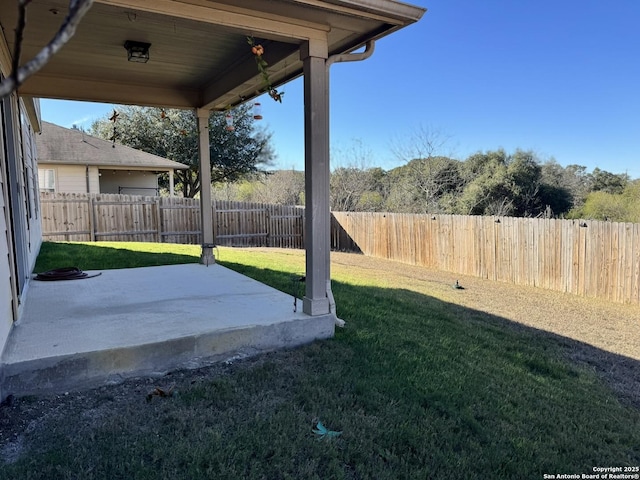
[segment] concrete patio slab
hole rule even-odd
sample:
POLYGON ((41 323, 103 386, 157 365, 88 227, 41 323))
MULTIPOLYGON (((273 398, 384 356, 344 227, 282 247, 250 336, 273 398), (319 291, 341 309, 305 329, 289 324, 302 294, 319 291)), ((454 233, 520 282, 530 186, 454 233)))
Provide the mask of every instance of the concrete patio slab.
POLYGON ((173 369, 194 368, 225 360, 253 355, 261 352, 292 347, 333 336, 335 320, 334 315, 312 316, 293 311, 293 297, 219 265, 206 266, 191 264, 103 271, 100 276, 81 280, 53 282, 31 282, 21 319, 13 328, 1 359, 0 372, 3 392, 17 395, 65 391, 121 381, 127 377, 161 375, 173 369))

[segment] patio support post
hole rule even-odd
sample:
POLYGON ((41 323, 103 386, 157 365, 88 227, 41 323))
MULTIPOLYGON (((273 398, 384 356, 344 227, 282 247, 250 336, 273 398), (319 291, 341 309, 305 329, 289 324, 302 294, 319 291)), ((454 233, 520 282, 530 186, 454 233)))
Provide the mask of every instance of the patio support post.
POLYGON ((170 197, 174 197, 175 196, 174 185, 174 169, 170 169, 169 172, 169 183, 170 193, 169 191, 170 197))
POLYGON ((324 315, 330 313, 329 291, 330 269, 330 238, 329 165, 329 106, 328 77, 326 62, 328 55, 326 42, 310 41, 303 45, 300 58, 303 62, 304 84, 305 157, 305 238, 306 260, 306 289, 303 301, 303 312, 310 315, 324 315))
POLYGON ((211 181, 210 147, 209 138, 209 123, 210 111, 206 109, 197 109, 196 112, 198 120, 199 144, 200 174, 200 201, 202 236, 202 250, 200 263, 207 265, 214 263, 215 259, 213 255, 214 240, 212 212, 211 181))

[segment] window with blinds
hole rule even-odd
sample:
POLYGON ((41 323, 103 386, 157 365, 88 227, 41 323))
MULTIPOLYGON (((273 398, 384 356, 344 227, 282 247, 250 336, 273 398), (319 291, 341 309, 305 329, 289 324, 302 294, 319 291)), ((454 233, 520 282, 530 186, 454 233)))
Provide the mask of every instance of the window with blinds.
POLYGON ((55 183, 55 169, 38 169, 38 179, 39 187, 40 191, 51 192, 56 192, 55 183))

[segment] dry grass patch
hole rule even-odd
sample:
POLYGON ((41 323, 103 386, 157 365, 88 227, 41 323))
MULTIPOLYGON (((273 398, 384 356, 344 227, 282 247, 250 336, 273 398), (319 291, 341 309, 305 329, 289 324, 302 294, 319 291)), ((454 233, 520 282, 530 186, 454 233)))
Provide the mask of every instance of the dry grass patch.
POLYGON ((332 257, 333 274, 373 276, 391 288, 403 288, 437 298, 441 300, 502 317, 520 324, 576 340, 613 353, 640 360, 638 341, 640 337, 640 306, 620 304, 532 287, 519 286, 446 272, 358 255, 333 252, 332 257), (457 279, 465 290, 458 290, 451 288, 457 279))

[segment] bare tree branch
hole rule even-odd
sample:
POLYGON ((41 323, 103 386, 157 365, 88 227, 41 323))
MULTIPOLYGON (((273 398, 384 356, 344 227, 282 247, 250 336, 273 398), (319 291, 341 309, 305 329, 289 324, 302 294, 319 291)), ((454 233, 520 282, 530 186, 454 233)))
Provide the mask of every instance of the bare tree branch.
POLYGON ((403 198, 397 208, 418 213, 441 213, 446 209, 442 202, 444 194, 452 194, 461 187, 462 183, 456 161, 452 159, 452 153, 446 154, 444 150, 448 145, 450 137, 439 130, 429 127, 421 126, 404 139, 396 139, 391 146, 391 150, 399 160, 403 162, 408 173, 400 184, 395 187, 403 192, 398 198, 403 198))
POLYGON ((41 51, 24 65, 19 67, 23 38, 24 29, 26 25, 26 7, 31 0, 19 0, 19 16, 15 42, 12 74, 0 82, 0 98, 3 98, 17 89, 24 81, 44 67, 50 60, 73 36, 80 21, 92 5, 94 0, 69 0, 69 11, 57 33, 47 45, 43 47, 41 51))
POLYGON ((421 125, 412 132, 403 138, 395 138, 391 144, 391 150, 398 160, 404 163, 408 163, 412 160, 419 159, 428 159, 437 156, 446 156, 452 158, 455 156, 453 151, 445 151, 445 147, 448 147, 451 140, 451 136, 436 128, 421 125))

